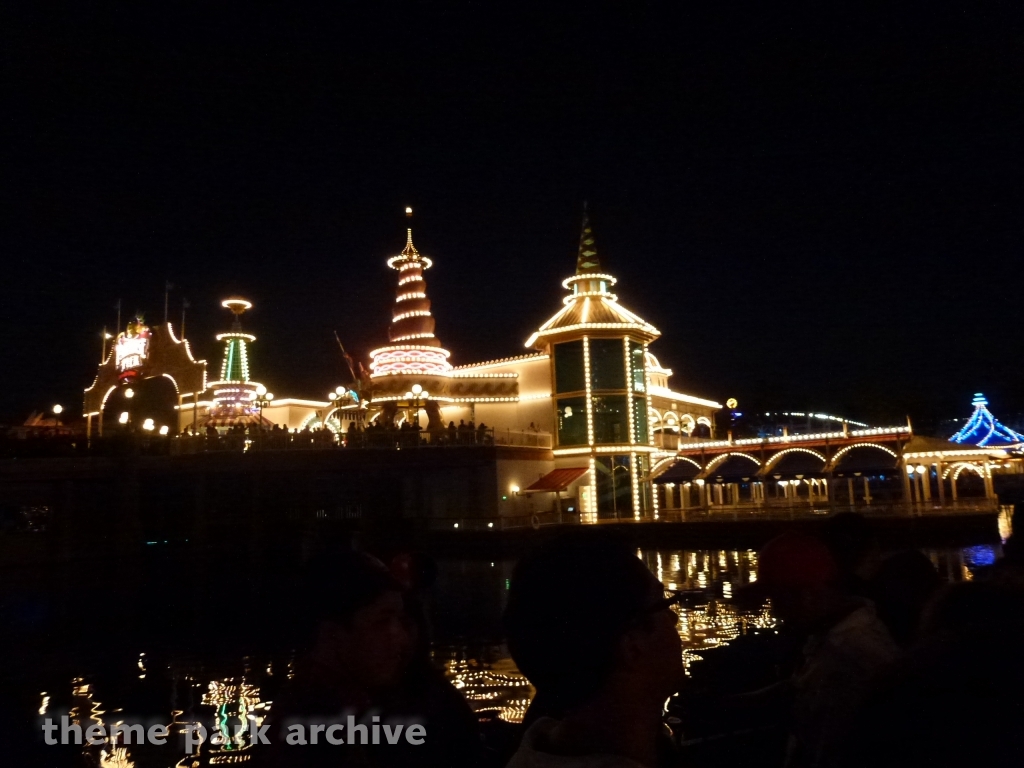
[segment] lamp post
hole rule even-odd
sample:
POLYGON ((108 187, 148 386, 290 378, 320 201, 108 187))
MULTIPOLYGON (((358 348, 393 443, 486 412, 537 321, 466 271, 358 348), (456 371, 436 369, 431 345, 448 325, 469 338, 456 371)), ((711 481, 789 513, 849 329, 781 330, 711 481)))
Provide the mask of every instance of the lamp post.
POLYGON ((256 398, 253 402, 259 410, 259 416, 258 433, 262 441, 263 426, 262 422, 263 418, 263 409, 269 406, 274 397, 273 393, 268 392, 265 385, 259 384, 256 388, 256 398))
POLYGON ((101 358, 100 363, 102 364, 106 361, 107 353, 107 349, 106 345, 108 341, 114 338, 113 335, 108 332, 106 327, 104 327, 101 336, 101 358))
POLYGON ((413 384, 410 390, 404 394, 406 399, 414 409, 415 413, 415 425, 419 428, 419 414, 423 401, 429 398, 429 394, 425 392, 420 384, 413 384))
POLYGON ((55 404, 52 409, 55 419, 55 432, 60 426, 60 415, 63 410, 63 406, 59 404, 55 404))

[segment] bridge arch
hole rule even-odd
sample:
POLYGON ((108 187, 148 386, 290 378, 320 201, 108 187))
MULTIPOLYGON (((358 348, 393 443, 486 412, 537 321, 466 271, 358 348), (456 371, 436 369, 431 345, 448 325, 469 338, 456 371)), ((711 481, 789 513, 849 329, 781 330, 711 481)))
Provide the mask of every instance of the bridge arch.
POLYGON ((796 452, 800 452, 812 455, 821 461, 824 467, 827 462, 826 457, 822 454, 809 448, 799 447, 790 447, 777 452, 770 457, 765 463, 765 472, 767 472, 775 465, 786 455, 796 452))
POLYGON ((749 454, 741 452, 730 452, 717 456, 710 460, 705 468, 705 471, 709 471, 714 467, 728 459, 730 457, 736 456, 748 459, 760 468, 761 462, 755 457, 749 454))
POLYGON ((651 467, 650 476, 654 477, 660 473, 662 469, 675 463, 677 457, 669 456, 655 462, 651 467))
POLYGON ((834 454, 829 465, 829 469, 834 469, 838 467, 842 458, 852 450, 868 448, 882 451, 895 459, 899 455, 889 447, 876 443, 865 442, 846 446, 842 448, 834 454))
POLYGON ((683 456, 669 456, 660 460, 653 465, 651 472, 651 476, 661 473, 660 472, 666 465, 670 466, 678 461, 682 461, 687 462, 694 466, 698 471, 702 470, 701 464, 689 457, 683 456))

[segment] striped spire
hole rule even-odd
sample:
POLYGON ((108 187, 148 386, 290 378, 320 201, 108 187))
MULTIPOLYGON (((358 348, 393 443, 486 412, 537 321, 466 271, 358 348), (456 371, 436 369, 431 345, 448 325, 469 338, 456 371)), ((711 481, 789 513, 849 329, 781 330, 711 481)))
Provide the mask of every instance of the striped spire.
POLYGON ((587 206, 585 202, 577 262, 576 275, 602 272, 601 266, 591 226, 587 206))

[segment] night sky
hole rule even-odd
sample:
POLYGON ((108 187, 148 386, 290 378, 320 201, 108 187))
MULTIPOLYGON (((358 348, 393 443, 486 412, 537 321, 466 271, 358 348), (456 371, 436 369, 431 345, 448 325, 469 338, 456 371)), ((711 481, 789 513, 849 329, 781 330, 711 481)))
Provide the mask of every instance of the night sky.
POLYGON ((468 2, 391 2, 301 15, 294 7, 223 9, 214 4, 83 10, 44 19, 7 7, 3 21, 3 163, 0 415, 16 420, 58 401, 77 412, 100 357, 100 328, 115 326, 115 302, 162 321, 164 282, 172 281, 171 316, 176 325, 187 297, 186 335, 216 373, 220 355, 213 336, 231 325, 218 300, 237 292, 256 303, 244 324, 259 338, 252 352, 253 375, 280 395, 322 398, 344 379, 333 331, 360 356, 385 340, 396 278, 384 261, 404 245, 404 205, 416 208, 415 243, 436 265, 426 275, 439 335, 457 364, 523 353, 530 332, 561 306, 560 280, 574 269, 583 200, 589 201, 599 251, 624 303, 664 332, 652 351, 675 372, 676 389, 764 410, 823 410, 874 423, 968 415, 972 392, 985 391, 997 416, 1023 411, 1021 305, 1024 282, 1024 95, 1019 5, 852 4, 783 15, 710 3, 628 3, 618 15, 556 3, 532 15, 524 5, 468 2))

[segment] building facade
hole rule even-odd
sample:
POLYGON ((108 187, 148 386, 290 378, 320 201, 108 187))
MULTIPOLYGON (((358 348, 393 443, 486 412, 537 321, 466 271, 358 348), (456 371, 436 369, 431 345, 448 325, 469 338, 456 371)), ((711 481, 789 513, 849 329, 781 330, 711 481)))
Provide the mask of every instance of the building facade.
MULTIPOLYGON (((573 274, 561 283, 566 292, 560 309, 526 339, 524 355, 460 364, 438 338, 424 274, 433 262, 414 247, 412 228, 407 227, 405 248, 386 263, 398 273, 387 343, 371 351, 367 366, 354 362, 351 381, 338 386, 325 400, 276 396, 253 378, 247 353, 256 336, 241 329, 241 315, 252 305, 244 299, 229 299, 222 304, 234 313, 233 329, 217 336, 223 355, 219 378, 205 384, 205 361, 188 361, 203 370, 203 391, 185 403, 179 391, 176 433, 199 435, 241 430, 331 433, 317 444, 355 449, 410 446, 494 446, 501 449, 494 462, 498 515, 520 515, 551 511, 578 514, 581 521, 657 518, 659 504, 652 485, 652 467, 674 452, 679 441, 698 436, 712 437, 717 402, 672 390, 669 381, 673 371, 662 366, 649 349, 661 332, 621 304, 612 290, 617 279, 603 269, 590 222, 585 215, 573 274)), ((132 381, 165 375, 152 361, 164 336, 174 338, 170 324, 158 327, 152 345, 128 363, 132 381)), ((99 385, 117 388, 116 371, 124 378, 123 361, 112 357, 101 366, 99 385)), ((104 399, 95 385, 87 394, 87 411, 102 417, 104 399)))

